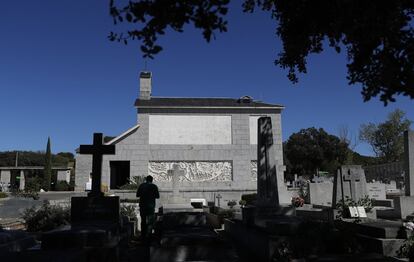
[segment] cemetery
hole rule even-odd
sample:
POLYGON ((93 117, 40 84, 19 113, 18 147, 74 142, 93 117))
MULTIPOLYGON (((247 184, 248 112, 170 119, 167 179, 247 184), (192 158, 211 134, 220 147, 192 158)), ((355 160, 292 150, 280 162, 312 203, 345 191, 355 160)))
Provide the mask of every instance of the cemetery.
POLYGON ((282 169, 278 167, 277 148, 274 139, 271 117, 258 117, 257 122, 257 169, 256 173, 257 193, 245 194, 236 201, 225 201, 229 204, 225 207, 218 191, 214 201, 208 201, 201 194, 191 199, 181 191, 186 190, 182 178, 185 174, 181 164, 173 164, 166 175, 171 184, 171 193, 158 201, 153 236, 148 240, 139 239, 140 232, 138 204, 125 202, 132 193, 120 194, 102 192, 103 157, 115 154, 117 145, 104 143, 102 133, 94 133, 92 144, 79 146, 79 154, 91 156, 91 190, 87 193, 74 192, 69 202, 45 202, 39 207, 25 212, 26 232, 12 223, 2 222, 0 233, 0 261, 25 261, 29 258, 33 261, 131 261, 132 257, 141 261, 294 261, 378 261, 408 261, 414 252, 414 247, 409 240, 413 237, 414 202, 412 182, 414 178, 414 132, 405 131, 405 177, 406 185, 404 195, 389 194, 388 188, 396 189, 390 184, 385 184, 379 181, 367 183, 363 167, 356 165, 341 165, 332 180, 318 178, 297 190, 295 195, 287 190, 277 190, 284 186, 282 169), (30 220, 40 212, 54 214, 47 223, 42 225, 36 220, 30 220), (282 203, 285 198, 291 198, 291 203, 282 203))
MULTIPOLYGON (((0 209, 3 213, 0 220, 0 261, 84 261, 333 261, 406 261, 413 258, 414 214, 414 131, 404 132, 404 162, 365 168, 360 165, 340 165, 332 177, 322 172, 310 179, 295 175, 293 181, 285 184, 281 132, 281 113, 283 106, 256 102, 248 96, 235 100, 203 99, 171 100, 151 97, 151 72, 141 72, 140 77, 141 90, 136 106, 140 114, 140 123, 119 136, 104 140, 103 133, 94 133, 92 145, 79 145, 76 157, 76 191, 47 194, 37 193, 33 199, 18 195, 0 199, 0 209), (146 179, 143 174, 153 176, 161 197, 156 201, 153 234, 148 238, 141 234, 142 219, 136 194, 138 186, 146 179), (391 181, 383 182, 384 170, 393 174, 391 181), (174 122, 184 125, 192 124, 196 129, 181 129, 174 122), (404 174, 404 188, 398 178, 397 173, 404 174)), ((25 170, 41 170, 42 167, 15 167, 0 167, 0 182, 11 185, 25 192, 25 170)), ((57 179, 69 182, 71 168, 55 167, 57 179)))
POLYGON ((378 1, 339 0, 335 1, 229 0, 166 1, 162 0, 110 0, 106 1, 2 1, 3 35, 0 69, 1 102, 0 155, 0 262, 131 262, 273 262, 376 261, 403 262, 414 261, 414 120, 414 29, 414 0, 378 1))

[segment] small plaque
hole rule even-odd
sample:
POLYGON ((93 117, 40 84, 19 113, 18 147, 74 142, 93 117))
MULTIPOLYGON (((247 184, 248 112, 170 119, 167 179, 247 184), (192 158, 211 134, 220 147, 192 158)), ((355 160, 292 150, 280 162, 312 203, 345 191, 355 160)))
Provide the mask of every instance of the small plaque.
POLYGON ((363 206, 358 206, 357 208, 356 206, 358 213, 359 217, 364 218, 368 217, 367 216, 365 209, 363 206))
POLYGON ((359 217, 358 211, 357 207, 349 207, 350 217, 356 218, 359 217))

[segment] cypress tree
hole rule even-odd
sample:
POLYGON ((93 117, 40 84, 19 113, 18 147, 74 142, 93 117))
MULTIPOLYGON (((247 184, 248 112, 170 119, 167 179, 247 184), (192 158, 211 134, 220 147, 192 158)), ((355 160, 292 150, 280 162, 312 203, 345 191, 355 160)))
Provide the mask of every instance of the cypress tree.
POLYGON ((44 176, 43 187, 45 191, 49 191, 50 190, 52 171, 52 163, 51 152, 50 137, 48 137, 48 139, 45 157, 44 174, 44 176))

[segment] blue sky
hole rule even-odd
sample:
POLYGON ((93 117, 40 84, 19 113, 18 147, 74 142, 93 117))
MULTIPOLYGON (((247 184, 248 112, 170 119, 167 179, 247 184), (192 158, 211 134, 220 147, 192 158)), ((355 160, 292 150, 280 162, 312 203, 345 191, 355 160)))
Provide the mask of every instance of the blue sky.
MULTIPOLYGON (((93 132, 102 132, 106 135, 118 135, 136 123, 136 111, 133 105, 138 93, 138 75, 144 64, 137 42, 132 42, 127 46, 106 40, 110 31, 122 31, 120 27, 114 26, 108 12, 109 1, 29 0, 16 1, 4 0, 0 7, 0 151, 11 150, 45 150, 47 137, 51 137, 53 152, 72 151, 81 144, 91 144, 93 132)), ((153 72, 153 96, 195 97, 239 97, 247 94, 257 99, 286 106, 282 116, 283 140, 287 139, 292 133, 312 126, 324 128, 328 133, 337 134, 340 125, 346 125, 353 134, 357 135, 359 127, 362 123, 383 121, 389 112, 399 108, 406 112, 408 118, 414 120, 414 101, 403 97, 386 107, 376 98, 364 104, 358 86, 348 86, 346 78, 345 56, 337 54, 329 49, 320 55, 312 55, 308 62, 308 74, 300 76, 299 84, 291 84, 286 77, 287 72, 272 64, 282 44, 275 34, 275 24, 266 13, 243 14, 238 5, 229 12, 229 33, 216 35, 216 40, 208 44, 203 39, 201 33, 189 27, 183 34, 173 32, 161 38, 164 51, 153 60, 148 62, 148 69, 153 72)), ((368 145, 361 143, 355 149, 362 154, 372 154, 368 145)))

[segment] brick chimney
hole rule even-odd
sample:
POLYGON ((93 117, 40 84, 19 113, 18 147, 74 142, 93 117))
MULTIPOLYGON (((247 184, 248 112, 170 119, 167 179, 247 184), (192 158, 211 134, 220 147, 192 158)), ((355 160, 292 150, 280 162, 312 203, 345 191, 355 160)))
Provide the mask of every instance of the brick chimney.
POLYGON ((147 100, 151 99, 152 81, 152 73, 148 71, 141 71, 140 74, 140 86, 139 99, 143 100, 147 100))

